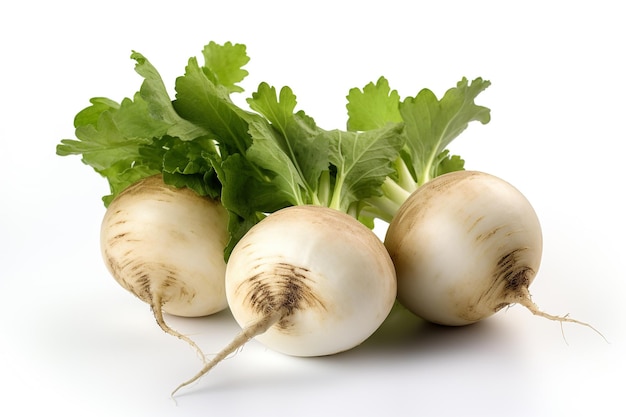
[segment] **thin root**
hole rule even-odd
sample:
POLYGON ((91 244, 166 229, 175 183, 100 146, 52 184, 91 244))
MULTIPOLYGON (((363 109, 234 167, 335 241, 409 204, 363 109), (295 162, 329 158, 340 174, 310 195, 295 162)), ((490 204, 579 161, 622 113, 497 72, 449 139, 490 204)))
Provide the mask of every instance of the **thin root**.
POLYGON ((210 361, 206 363, 200 371, 190 379, 182 383, 171 392, 172 397, 182 388, 198 380, 229 355, 241 347, 250 340, 256 336, 264 333, 273 325, 282 319, 286 313, 283 308, 265 316, 242 329, 242 331, 210 361))
POLYGON ((565 336, 563 328, 563 323, 567 322, 581 325, 589 328, 599 335, 608 343, 609 343, 605 336, 597 329, 588 323, 577 320, 569 317, 569 314, 562 316, 558 316, 543 312, 539 308, 532 300, 528 289, 524 287, 520 289, 524 294, 515 302, 527 308, 534 315, 546 318, 553 321, 559 321, 561 325, 561 331, 565 340, 565 336))
POLYGON ((184 341, 190 345, 194 349, 201 360, 205 364, 207 363, 207 359, 203 352, 200 348, 195 342, 185 335, 173 329, 166 323, 164 319, 163 314, 161 303, 159 298, 157 298, 152 308, 153 313, 157 323, 164 332, 171 335, 176 337, 184 341))

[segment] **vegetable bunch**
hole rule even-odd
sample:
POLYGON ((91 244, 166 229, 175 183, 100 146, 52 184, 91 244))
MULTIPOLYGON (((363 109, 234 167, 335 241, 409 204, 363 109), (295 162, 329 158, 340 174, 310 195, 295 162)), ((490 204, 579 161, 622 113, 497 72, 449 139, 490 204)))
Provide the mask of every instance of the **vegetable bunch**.
POLYGON ((476 322, 515 302, 537 315, 562 322, 587 323, 544 313, 531 301, 528 289, 539 268, 542 246, 541 227, 531 204, 511 184, 488 174, 464 170, 464 161, 447 148, 472 122, 489 123, 491 110, 474 102, 490 81, 463 78, 439 99, 430 89, 422 89, 413 97, 401 98, 385 78, 348 91, 346 128, 321 128, 310 115, 297 108, 296 94, 287 86, 277 88, 264 82, 246 99, 247 109, 236 104, 231 95, 242 92, 241 82, 248 74, 244 67, 249 61, 244 44, 210 43, 202 49, 203 63, 190 57, 183 75, 176 79, 173 99, 155 67, 140 53, 130 55, 143 82, 136 94, 119 102, 99 96, 75 116, 76 139, 63 139, 56 149, 59 155, 82 155, 82 161, 108 180, 110 193, 102 198, 108 209, 102 224, 101 245, 106 266, 122 286, 150 305, 161 328, 194 346, 204 361, 203 368, 180 388, 199 378, 253 337, 274 350, 297 356, 327 355, 350 349, 364 341, 382 324, 398 299, 405 307, 426 320, 446 325, 462 325, 476 322), (208 362, 195 342, 166 325, 162 312, 187 316, 211 314, 228 307, 243 331, 208 362), (390 224, 383 244, 372 231, 376 219, 390 224))

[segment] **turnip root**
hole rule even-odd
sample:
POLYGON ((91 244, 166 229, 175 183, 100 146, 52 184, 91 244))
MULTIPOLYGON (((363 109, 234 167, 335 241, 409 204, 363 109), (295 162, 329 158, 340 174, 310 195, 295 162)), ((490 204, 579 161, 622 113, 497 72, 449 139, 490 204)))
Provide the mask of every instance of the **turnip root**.
POLYGON ((224 284, 225 269, 224 248, 228 240, 226 211, 219 202, 200 196, 190 189, 172 187, 165 184, 159 174, 142 180, 129 187, 117 196, 108 207, 101 225, 101 250, 107 268, 119 284, 150 306, 158 324, 164 331, 189 343, 204 360, 202 352, 192 340, 169 327, 164 320, 163 311, 176 316, 193 317, 205 316, 221 311, 227 307, 224 284))
POLYGON ((384 241, 396 268, 398 284, 398 300, 413 313, 428 321, 445 325, 463 325, 479 321, 512 304, 523 305, 534 314, 553 320, 589 325, 567 317, 554 316, 540 311, 532 300, 528 289, 539 269, 542 255, 542 233, 538 217, 528 200, 512 185, 492 175, 474 171, 458 171, 440 176, 419 187, 404 203, 390 224, 384 241))
POLYGON ((319 356, 335 354, 352 348, 362 343, 380 326, 393 307, 396 295, 396 282, 393 264, 380 239, 370 230, 351 216, 330 208, 309 205, 288 207, 273 213, 252 228, 236 245, 229 259, 226 272, 226 291, 229 305, 234 317, 243 330, 232 342, 219 353, 192 379, 180 385, 174 392, 199 378, 231 353, 253 338, 276 351, 295 356, 319 356))

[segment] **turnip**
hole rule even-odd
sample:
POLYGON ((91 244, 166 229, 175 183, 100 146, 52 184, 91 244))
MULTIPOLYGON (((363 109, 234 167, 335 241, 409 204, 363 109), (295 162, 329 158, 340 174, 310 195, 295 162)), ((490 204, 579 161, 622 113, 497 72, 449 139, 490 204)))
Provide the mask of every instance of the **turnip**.
POLYGON ((227 213, 219 201, 200 196, 188 188, 176 188, 165 184, 159 174, 141 180, 122 191, 110 204, 104 216, 101 227, 101 250, 107 268, 119 284, 150 306, 158 324, 164 331, 189 343, 203 357, 201 351, 192 340, 169 327, 164 320, 163 312, 178 316, 191 317, 207 316, 227 308, 224 284, 225 269, 224 248, 228 240, 227 225, 227 213))
POLYGON ((495 176, 475 171, 458 171, 439 176, 418 188, 401 207, 390 224, 385 237, 385 243, 396 269, 398 284, 398 300, 411 311, 425 320, 445 325, 463 325, 479 321, 512 304, 521 304, 536 315, 555 320, 589 325, 567 317, 559 317, 542 312, 531 299, 529 288, 539 270, 542 254, 542 232, 538 218, 532 206, 522 193, 510 184, 495 176))
POLYGON ((243 330, 232 342, 212 359, 195 377, 181 385, 178 389, 198 379, 228 355, 254 337, 266 346, 276 351, 295 356, 319 356, 335 354, 352 348, 362 343, 380 326, 392 308, 396 297, 396 282, 393 264, 380 239, 370 230, 350 216, 333 209, 315 206, 294 206, 275 212, 256 225, 238 242, 230 256, 226 272, 226 292, 232 314, 243 330))
MULTIPOLYGON (((253 112, 232 111, 229 121, 251 135, 245 140, 229 131, 215 137, 220 149, 241 150, 220 159, 217 170, 222 186, 222 203, 234 216, 230 226, 239 224, 235 231, 246 230, 237 241, 229 255, 226 272, 226 288, 228 303, 233 315, 242 328, 242 332, 190 380, 180 385, 174 392, 201 377, 232 352, 254 337, 272 349, 289 355, 306 356, 324 356, 344 351, 359 345, 379 327, 393 307, 396 296, 395 269, 382 242, 367 226, 373 219, 360 213, 363 199, 380 194, 380 186, 393 171, 393 164, 403 143, 400 124, 391 124, 364 133, 322 129, 302 111, 296 111, 297 98, 289 87, 278 89, 262 82, 248 101, 253 112)), ((206 109, 207 114, 213 108, 212 89, 208 86, 202 91, 196 91, 195 100, 177 102, 177 109, 189 120, 200 122, 197 109, 206 109)), ((193 77, 203 76, 194 68, 193 77)), ((189 65, 187 78, 193 74, 189 65)))
POLYGON ((537 315, 562 322, 574 322, 590 326, 567 317, 559 317, 542 312, 531 299, 528 288, 536 276, 542 256, 542 233, 536 214, 527 199, 511 185, 493 176, 478 172, 464 171, 464 159, 449 153, 447 146, 475 121, 485 124, 490 121, 490 110, 475 103, 476 97, 491 85, 489 81, 477 78, 470 83, 465 77, 439 99, 429 89, 423 89, 415 96, 401 100, 397 91, 391 90, 386 79, 381 77, 376 84, 370 83, 362 89, 352 89, 348 97, 349 128, 364 131, 378 128, 390 122, 400 121, 404 123, 405 146, 395 163, 395 172, 386 179, 382 187, 382 194, 367 199, 363 211, 389 223, 385 243, 396 266, 399 301, 416 314, 429 321, 451 325, 461 325, 476 322, 511 304, 521 304, 537 315))

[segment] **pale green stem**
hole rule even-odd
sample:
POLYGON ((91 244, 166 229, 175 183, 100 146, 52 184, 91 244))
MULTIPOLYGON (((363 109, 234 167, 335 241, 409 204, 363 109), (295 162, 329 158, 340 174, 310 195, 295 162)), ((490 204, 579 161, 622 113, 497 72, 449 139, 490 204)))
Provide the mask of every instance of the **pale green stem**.
POLYGON ((364 208, 364 211, 372 214, 383 221, 390 222, 405 201, 407 200, 411 193, 400 186, 399 184, 387 177, 381 188, 384 196, 368 198, 367 203, 371 206, 364 208))
POLYGON ((384 197, 375 197, 367 200, 367 204, 364 205, 359 213, 362 215, 373 217, 381 220, 385 222, 390 223, 393 218, 389 213, 393 211, 395 204, 388 199, 384 197))
POLYGON ((394 165, 398 174, 398 185, 410 193, 417 189, 417 184, 404 160, 399 156, 394 165))
POLYGON ((341 192, 345 177, 341 175, 337 175, 335 185, 333 191, 331 200, 329 204, 329 207, 340 211, 344 211, 341 206, 341 192))
MULTIPOLYGON (((408 199, 412 192, 404 188, 394 181, 387 177, 384 182, 381 188, 384 195, 385 196, 397 204, 398 208, 408 199)), ((395 212, 392 214, 395 215, 395 212)))
POLYGON ((331 190, 330 181, 330 172, 331 171, 327 170, 322 172, 319 182, 318 186, 318 190, 317 194, 320 205, 328 206, 330 202, 330 194, 331 190))

